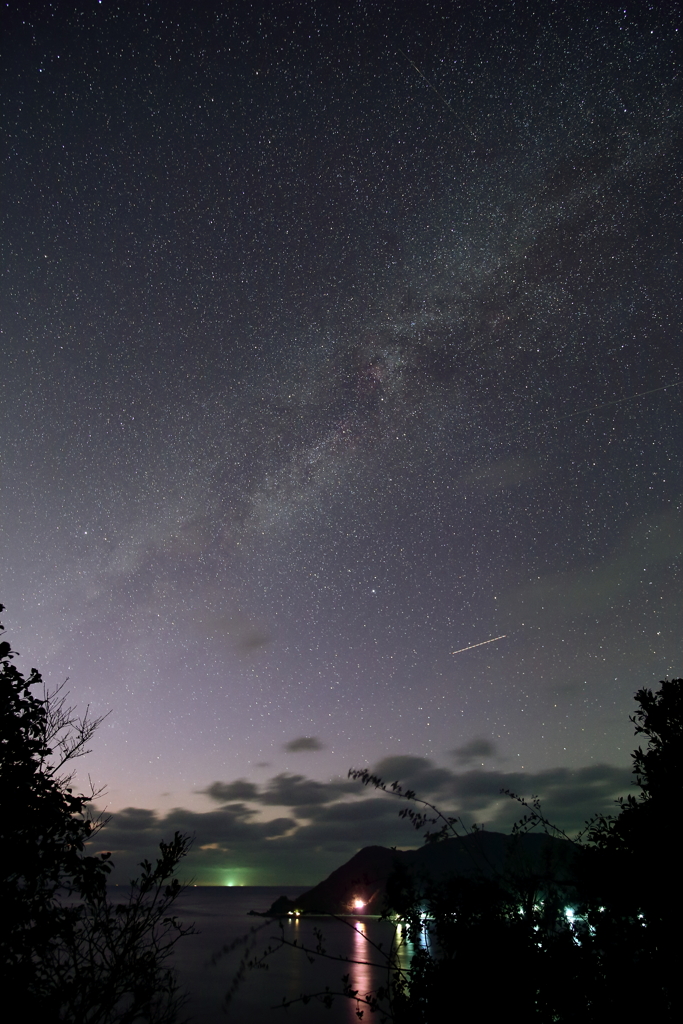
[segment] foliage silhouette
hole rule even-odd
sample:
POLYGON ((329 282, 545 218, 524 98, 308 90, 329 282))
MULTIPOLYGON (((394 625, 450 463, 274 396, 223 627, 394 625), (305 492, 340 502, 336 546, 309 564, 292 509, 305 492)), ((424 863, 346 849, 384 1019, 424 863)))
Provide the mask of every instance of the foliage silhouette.
POLYGON ((34 668, 26 679, 13 662, 15 653, 7 641, 0 642, 0 920, 0 961, 5 982, 22 995, 22 1016, 31 1020, 74 1021, 84 1024, 125 1024, 143 1020, 161 1024, 175 1022, 184 999, 166 962, 176 940, 192 931, 171 915, 172 906, 182 888, 173 873, 189 846, 189 837, 176 833, 171 843, 160 843, 160 856, 154 866, 144 860, 140 877, 132 882, 126 900, 113 904, 107 897, 106 881, 111 867, 109 853, 88 854, 84 851, 106 822, 92 813, 92 801, 100 794, 91 787, 89 795, 73 793, 71 761, 89 752, 87 745, 102 719, 78 718, 60 688, 37 697, 33 691, 44 681, 34 668))
MULTIPOLYGON (((521 803, 525 813, 513 829, 513 840, 535 830, 563 839, 572 855, 569 875, 550 861, 530 871, 513 862, 503 871, 481 861, 470 877, 455 877, 437 882, 418 878, 397 867, 387 886, 384 916, 395 921, 394 941, 385 950, 348 922, 367 941, 368 957, 361 961, 330 954, 318 929, 314 945, 289 940, 282 923, 267 947, 254 955, 256 931, 241 965, 240 980, 248 968, 262 968, 284 945, 298 949, 311 960, 319 957, 382 968, 387 981, 371 993, 357 991, 346 973, 338 989, 325 988, 282 1002, 283 1008, 316 1000, 328 1007, 337 995, 353 1000, 359 1020, 368 1012, 383 1021, 430 1024, 458 1012, 486 1021, 500 1019, 502 1001, 514 1002, 515 1012, 538 1022, 599 1021, 641 1015, 664 1021, 679 1019, 682 1007, 677 974, 681 910, 677 824, 673 817, 680 807, 683 785, 683 679, 662 682, 656 694, 644 688, 634 696, 639 708, 631 718, 637 734, 647 737, 647 747, 633 753, 633 771, 640 793, 618 801, 618 814, 594 816, 576 837, 569 836, 546 818, 538 799, 506 794, 521 803), (492 999, 492 985, 501 997, 492 999)), ((448 815, 397 782, 389 784, 366 770, 351 770, 348 775, 410 804, 399 812, 433 844, 468 834, 460 818, 448 815)))
POLYGON ((630 717, 637 735, 648 737, 645 751, 640 746, 632 753, 634 781, 640 792, 620 800, 618 814, 611 816, 597 815, 588 824, 588 841, 581 882, 588 909, 588 919, 595 930, 593 942, 604 971, 615 983, 620 970, 638 970, 639 986, 621 986, 623 1011, 647 1013, 663 1020, 678 1018, 682 1012, 679 973, 680 926, 683 901, 680 884, 680 826, 678 820, 683 792, 683 679, 663 680, 657 692, 641 688, 635 697, 639 709, 630 717))

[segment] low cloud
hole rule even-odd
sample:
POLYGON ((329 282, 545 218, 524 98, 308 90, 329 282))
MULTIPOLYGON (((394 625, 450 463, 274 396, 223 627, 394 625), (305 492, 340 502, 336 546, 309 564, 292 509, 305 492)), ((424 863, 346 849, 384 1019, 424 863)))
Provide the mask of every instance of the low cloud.
POLYGON ((272 641, 272 637, 263 626, 240 613, 228 610, 221 612, 217 612, 201 609, 192 615, 191 624, 192 633, 201 639, 218 641, 226 643, 240 656, 247 656, 261 649, 272 641))
MULTIPOLYGON (((365 845, 409 847, 422 845, 423 837, 398 815, 406 805, 404 800, 345 779, 322 781, 283 772, 261 786, 244 779, 214 782, 202 792, 221 805, 204 813, 177 807, 163 816, 143 808, 128 808, 114 814, 92 848, 114 850, 114 881, 128 881, 143 858, 153 858, 160 839, 169 839, 176 830, 195 836, 193 848, 179 874, 200 883, 221 885, 235 876, 244 884, 315 884, 365 845)), ((500 790, 508 790, 527 798, 537 794, 549 819, 569 833, 579 829, 592 814, 615 812, 615 799, 633 789, 631 769, 602 764, 576 769, 559 767, 537 772, 487 770, 481 767, 455 771, 437 765, 428 758, 402 755, 382 759, 369 769, 389 783, 398 781, 469 827, 473 823, 484 824, 488 830, 507 832, 525 810, 500 790)), ((482 755, 482 740, 475 740, 457 750, 455 759, 482 755)))
POLYGON ((118 829, 123 832, 129 831, 136 833, 144 832, 146 830, 152 828, 156 825, 156 813, 151 810, 129 807, 117 813, 116 817, 118 829))
POLYGON ((454 749, 451 753, 458 765, 463 766, 484 759, 489 759, 495 757, 497 752, 494 744, 485 738, 474 738, 474 739, 460 747, 454 749))
POLYGON ((278 775, 271 779, 261 793, 258 798, 262 803, 272 805, 294 807, 326 804, 339 799, 343 794, 358 792, 360 786, 354 782, 344 781, 323 783, 300 775, 291 775, 284 773, 278 775))
POLYGON ((397 781, 421 794, 429 795, 440 792, 446 787, 454 775, 449 769, 439 767, 435 765, 427 758, 403 755, 384 758, 372 767, 372 773, 388 783, 397 781))
POLYGON ((204 790, 198 791, 221 803, 225 803, 236 800, 245 800, 256 799, 258 796, 258 787, 254 784, 241 778, 230 783, 214 782, 204 790))
POLYGON ((247 800, 259 804, 272 806, 297 807, 326 804, 339 799, 346 794, 359 794, 362 788, 360 783, 347 780, 336 780, 323 782, 300 775, 282 773, 272 777, 262 788, 242 778, 230 783, 216 781, 200 792, 222 804, 237 800, 247 800))
POLYGON ((291 753, 295 752, 318 751, 324 749, 324 744, 316 737, 307 737, 303 736, 294 739, 284 744, 284 750, 291 753))
POLYGON ((257 627, 253 627, 243 631, 236 639, 235 646, 238 653, 245 655, 250 654, 259 650, 271 642, 271 637, 263 630, 257 627))

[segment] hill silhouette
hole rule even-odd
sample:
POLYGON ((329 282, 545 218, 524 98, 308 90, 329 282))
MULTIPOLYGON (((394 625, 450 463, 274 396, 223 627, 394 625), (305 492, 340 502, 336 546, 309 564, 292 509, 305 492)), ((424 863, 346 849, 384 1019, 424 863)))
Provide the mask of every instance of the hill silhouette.
POLYGON ((292 901, 284 896, 279 897, 263 916, 281 916, 297 912, 305 914, 378 914, 383 910, 387 881, 396 869, 403 870, 417 881, 440 882, 451 877, 499 879, 502 883, 533 884, 539 887, 551 882, 569 885, 573 884, 576 849, 571 842, 542 834, 509 835, 481 830, 428 845, 412 850, 400 850, 377 846, 366 846, 317 885, 292 901))

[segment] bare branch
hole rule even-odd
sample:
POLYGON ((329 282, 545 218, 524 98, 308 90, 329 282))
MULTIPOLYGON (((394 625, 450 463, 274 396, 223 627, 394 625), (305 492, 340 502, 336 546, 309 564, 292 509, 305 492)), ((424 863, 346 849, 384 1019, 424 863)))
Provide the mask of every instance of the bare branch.
POLYGON ((43 705, 45 712, 45 743, 51 753, 43 759, 42 769, 49 775, 56 776, 66 763, 91 753, 90 742, 91 738, 110 712, 95 718, 90 715, 90 706, 88 705, 82 717, 77 716, 75 706, 67 705, 68 691, 62 693, 69 677, 52 691, 43 686, 43 705))

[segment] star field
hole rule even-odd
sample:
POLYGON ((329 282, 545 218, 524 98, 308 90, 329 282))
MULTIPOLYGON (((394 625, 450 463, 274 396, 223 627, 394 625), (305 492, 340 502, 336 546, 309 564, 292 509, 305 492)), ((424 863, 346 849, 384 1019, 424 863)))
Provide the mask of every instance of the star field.
POLYGON ((9 3, 4 14, 3 404, 0 575, 8 637, 53 686, 68 676, 72 700, 107 717, 84 769, 107 785, 109 807, 181 812, 208 822, 216 801, 278 836, 269 807, 285 807, 284 831, 328 808, 358 807, 340 781, 350 766, 400 765, 443 799, 465 801, 461 772, 527 772, 559 789, 603 766, 604 800, 617 791, 630 756, 632 693, 681 672, 681 201, 681 13, 678 4, 328 3, 133 4, 9 3))

